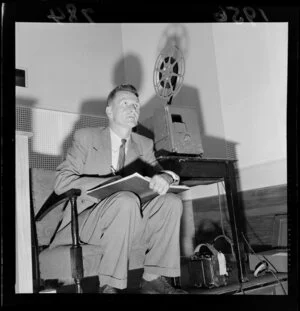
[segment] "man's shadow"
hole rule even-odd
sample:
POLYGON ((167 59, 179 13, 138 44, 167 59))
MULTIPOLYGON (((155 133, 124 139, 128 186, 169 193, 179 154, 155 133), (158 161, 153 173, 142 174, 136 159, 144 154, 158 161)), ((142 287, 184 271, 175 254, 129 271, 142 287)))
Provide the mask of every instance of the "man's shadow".
MULTIPOLYGON (((61 146, 61 154, 65 157, 67 150, 71 146, 75 131, 81 128, 90 127, 104 127, 108 126, 108 119, 106 114, 107 98, 92 98, 82 101, 81 108, 79 114, 79 118, 73 126, 72 129, 63 142, 61 146)), ((130 53, 119 59, 116 63, 113 70, 112 76, 112 80, 113 88, 118 85, 126 83, 129 83, 133 85, 139 90, 142 80, 142 69, 140 61, 138 57, 134 54, 130 53)), ((107 94, 112 90, 108 90, 107 94)))
POLYGON ((62 143, 60 148, 62 157, 65 158, 68 150, 72 145, 74 134, 78 129, 90 127, 104 127, 108 125, 108 121, 105 114, 106 100, 104 99, 92 98, 86 100, 82 102, 78 120, 76 121, 71 130, 62 143))
MULTIPOLYGON (((108 121, 105 110, 106 110, 106 98, 88 98, 82 102, 80 110, 78 113, 78 119, 72 127, 59 147, 60 151, 57 155, 46 154, 34 151, 35 134, 29 141, 29 167, 42 168, 50 170, 55 170, 58 165, 62 162, 66 155, 67 150, 72 144, 73 137, 76 130, 87 127, 108 126, 108 121)), ((113 87, 125 83, 131 83, 139 90, 142 80, 142 68, 140 60, 135 54, 131 53, 119 59, 115 65, 112 74, 112 81, 113 87), (125 77, 125 67, 128 71, 128 73, 125 77)), ((16 130, 34 133, 36 129, 34 130, 33 109, 37 107, 38 101, 36 98, 28 98, 18 96, 16 99, 16 130)))

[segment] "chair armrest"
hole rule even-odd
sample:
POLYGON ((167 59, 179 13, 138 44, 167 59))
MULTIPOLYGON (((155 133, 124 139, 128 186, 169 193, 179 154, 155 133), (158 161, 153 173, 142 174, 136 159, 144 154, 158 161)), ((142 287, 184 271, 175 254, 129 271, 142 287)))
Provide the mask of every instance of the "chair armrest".
POLYGON ((35 221, 39 221, 44 217, 52 210, 57 206, 63 202, 71 199, 72 198, 76 198, 81 195, 81 190, 79 189, 71 189, 59 195, 58 195, 54 192, 50 195, 41 208, 35 217, 35 221))

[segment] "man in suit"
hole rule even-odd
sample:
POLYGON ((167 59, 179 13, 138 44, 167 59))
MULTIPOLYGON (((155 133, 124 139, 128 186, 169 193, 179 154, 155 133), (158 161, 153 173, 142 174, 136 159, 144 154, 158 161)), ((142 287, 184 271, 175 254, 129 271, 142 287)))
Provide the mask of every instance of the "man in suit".
MULTIPOLYGON (((72 146, 68 151, 65 159, 57 168, 54 190, 58 195, 72 188, 81 188, 82 194, 78 200, 78 216, 80 241, 88 244, 99 245, 103 250, 103 254, 99 268, 100 292, 105 293, 116 293, 127 287, 127 277, 128 269, 144 268, 140 289, 140 293, 168 294, 187 293, 171 286, 167 278, 180 276, 180 255, 179 238, 180 220, 182 213, 182 202, 175 194, 167 193, 170 184, 179 182, 179 178, 174 172, 164 171, 155 158, 153 148, 153 141, 136 133, 132 132, 138 121, 140 110, 139 96, 135 88, 131 85, 119 85, 108 94, 106 111, 109 121, 109 126, 101 128, 84 128, 75 132, 72 146), (151 177, 150 186, 159 195, 141 206, 139 198, 133 192, 121 191, 99 201, 92 198, 86 194, 86 190, 108 180, 114 174, 125 176, 137 172, 151 177), (135 254, 143 254, 138 259, 131 255, 135 254)), ((64 211, 63 220, 50 247, 71 242, 70 225, 70 207, 64 211)))

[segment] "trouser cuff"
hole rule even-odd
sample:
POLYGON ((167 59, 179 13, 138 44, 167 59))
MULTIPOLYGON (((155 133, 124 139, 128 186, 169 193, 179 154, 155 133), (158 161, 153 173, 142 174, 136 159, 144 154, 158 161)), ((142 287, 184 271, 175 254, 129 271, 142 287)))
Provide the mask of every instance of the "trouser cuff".
POLYGON ((111 276, 103 275, 99 275, 99 277, 100 287, 101 287, 107 284, 108 285, 115 288, 121 289, 125 289, 127 286, 127 279, 118 279, 111 276))
POLYGON ((155 266, 144 266, 144 272, 157 275, 169 277, 179 277, 181 273, 180 274, 180 269, 176 268, 171 268, 155 266))

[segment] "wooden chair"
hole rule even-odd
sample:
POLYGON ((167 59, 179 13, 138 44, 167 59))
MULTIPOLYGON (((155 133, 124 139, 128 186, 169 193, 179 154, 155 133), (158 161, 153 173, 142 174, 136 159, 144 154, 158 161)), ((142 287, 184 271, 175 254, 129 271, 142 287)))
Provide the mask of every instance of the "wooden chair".
MULTIPOLYGON (((98 276, 99 267, 102 255, 102 250, 99 246, 79 243, 79 238, 77 212, 77 199, 80 195, 80 189, 72 189, 58 196, 53 191, 55 175, 55 171, 38 168, 30 168, 32 232, 32 238, 34 286, 34 292, 38 292, 45 287, 46 283, 59 283, 63 285, 75 284, 75 293, 83 293, 82 284, 85 278, 98 276), (71 229, 72 240, 72 244, 49 247, 62 220, 63 216, 63 212, 69 202, 71 203, 72 211, 71 229)), ((132 254, 129 260, 129 267, 128 288, 132 290, 137 288, 142 271, 143 253, 139 251, 132 254)), ((97 277, 97 286, 99 285, 99 281, 97 277)))
POLYGON ((84 276, 88 276, 97 275, 97 268, 101 259, 101 251, 100 247, 93 245, 80 245, 79 238, 77 212, 77 199, 81 192, 79 189, 72 189, 60 195, 56 195, 53 191, 55 172, 50 170, 32 168, 30 171, 31 184, 32 227, 34 282, 35 291, 39 291, 45 283, 45 281, 55 280, 59 281, 63 284, 70 284, 74 280, 76 288, 76 293, 82 293, 82 280, 84 276), (72 244, 59 246, 52 248, 48 248, 62 220, 64 210, 69 202, 71 203, 72 213, 71 223, 72 233, 72 244))

